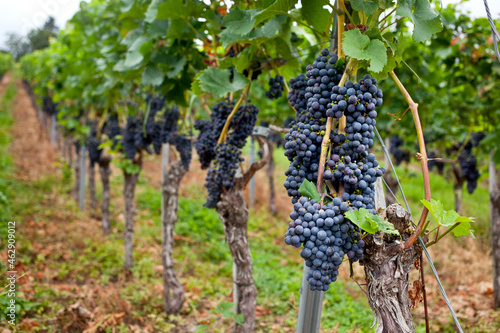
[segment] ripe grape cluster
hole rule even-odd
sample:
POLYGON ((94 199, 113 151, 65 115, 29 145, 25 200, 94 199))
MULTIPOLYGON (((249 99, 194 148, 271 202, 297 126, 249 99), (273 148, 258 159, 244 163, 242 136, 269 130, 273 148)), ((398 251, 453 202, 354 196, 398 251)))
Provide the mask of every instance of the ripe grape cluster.
POLYGON ((389 138, 390 142, 390 146, 389 150, 390 154, 392 154, 395 160, 395 165, 397 166, 401 164, 403 162, 409 162, 410 160, 410 152, 406 150, 400 148, 404 143, 404 142, 400 136, 396 134, 397 135, 393 135, 389 138))
POLYGON ((223 192, 231 188, 235 185, 235 175, 238 169, 239 165, 243 160, 241 156, 241 150, 245 144, 247 139, 251 134, 256 123, 258 113, 259 109, 250 103, 240 106, 231 121, 230 130, 227 135, 225 142, 217 144, 218 140, 228 116, 231 112, 233 108, 233 103, 226 101, 218 103, 212 108, 211 121, 198 122, 195 126, 200 132, 195 146, 200 157, 200 161, 203 169, 211 166, 207 173, 205 187, 207 188, 209 196, 204 206, 211 208, 215 208, 217 204, 221 199, 223 192))
POLYGON ((42 103, 43 107, 43 111, 49 115, 54 115, 58 113, 58 108, 57 110, 58 103, 54 103, 51 97, 47 97, 47 96, 43 98, 42 103))
POLYGON ((198 154, 202 169, 206 169, 209 168, 212 161, 216 156, 216 150, 217 142, 224 126, 226 119, 231 112, 234 106, 234 103, 230 103, 228 99, 226 101, 215 104, 211 109, 210 121, 206 120, 197 120, 194 127, 200 131, 197 141, 195 143, 195 147, 198 154))
POLYGON ((282 96, 283 89, 285 84, 283 76, 279 75, 278 75, 274 78, 270 77, 269 84, 269 89, 270 90, 266 91, 266 96, 270 99, 276 99, 282 96))
POLYGON ((97 138, 97 129, 96 124, 91 124, 91 128, 89 137, 87 141, 87 146, 89 157, 90 162, 92 166, 99 162, 102 150, 102 149, 98 147, 100 146, 101 142, 102 141, 97 138))
POLYGON ((481 141, 485 136, 483 132, 477 132, 472 134, 471 140, 468 141, 463 148, 463 149, 458 157, 458 161, 460 166, 461 173, 467 182, 467 190, 471 195, 477 187, 477 181, 480 177, 480 173, 477 168, 477 160, 472 151, 474 147, 477 147, 481 141))
POLYGON ((311 290, 328 290, 330 283, 336 280, 339 267, 345 255, 349 260, 356 261, 363 258, 364 243, 360 237, 360 230, 344 216, 345 212, 365 208, 375 215, 374 198, 374 190, 376 179, 382 176, 385 170, 379 166, 374 154, 367 151, 373 146, 374 130, 377 114, 376 108, 382 104, 383 95, 377 84, 377 80, 366 74, 359 82, 347 81, 344 86, 338 86, 344 71, 337 62, 337 56, 324 49, 312 65, 307 66, 307 73, 290 80, 291 91, 288 96, 289 101, 296 111, 296 117, 289 134, 286 135, 285 153, 291 164, 285 174, 287 178, 284 185, 294 204, 294 211, 289 215, 292 220, 285 235, 285 243, 297 247, 304 247, 301 254, 310 270, 307 277, 311 290), (325 135, 331 140, 324 167, 323 186, 332 200, 321 202, 303 197, 299 190, 302 183, 307 180, 316 185, 320 168, 320 159, 322 142, 325 135), (330 133, 325 133, 328 116, 337 120, 330 133), (345 128, 339 127, 345 118, 345 128))
POLYGON ((191 160, 191 140, 182 134, 178 134, 177 123, 179 116, 179 108, 175 106, 171 108, 166 108, 161 117, 156 115, 165 107, 165 100, 159 97, 153 97, 149 95, 146 100, 149 106, 149 113, 147 113, 147 117, 141 118, 134 116, 129 116, 123 134, 122 143, 124 152, 126 157, 133 160, 137 152, 143 150, 150 154, 154 153, 159 154, 163 143, 168 143, 174 145, 180 154, 182 164, 187 171, 191 160))

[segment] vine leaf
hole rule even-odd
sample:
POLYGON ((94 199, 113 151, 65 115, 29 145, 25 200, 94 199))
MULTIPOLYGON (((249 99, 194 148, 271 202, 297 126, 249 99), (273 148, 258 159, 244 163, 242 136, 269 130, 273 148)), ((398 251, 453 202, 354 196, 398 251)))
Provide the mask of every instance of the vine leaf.
POLYGON ((440 226, 449 227, 453 227, 452 233, 457 237, 466 236, 470 234, 475 239, 470 223, 475 221, 472 217, 461 216, 454 210, 445 211, 443 205, 440 201, 433 199, 429 201, 424 199, 420 201, 423 203, 423 204, 429 211, 435 220, 440 226))
POLYGON ((319 31, 323 31, 328 24, 329 23, 330 15, 329 11, 325 8, 322 7, 326 4, 324 0, 309 0, 307 1, 301 1, 302 5, 301 9, 301 13, 307 23, 315 29, 319 31))
POLYGON ((317 188, 314 184, 314 183, 308 180, 304 180, 299 188, 299 193, 306 197, 310 199, 313 199, 319 202, 321 201, 321 197, 318 192, 317 188))
POLYGON ((379 1, 377 0, 366 0, 368 1, 362 0, 349 0, 353 9, 357 11, 363 11, 365 14, 370 15, 374 13, 378 7, 379 5, 379 1))
POLYGON ((377 215, 372 214, 366 209, 362 208, 358 210, 354 210, 346 212, 345 215, 349 220, 361 229, 371 234, 375 234, 379 231, 389 234, 395 235, 399 235, 399 231, 395 230, 394 225, 386 221, 381 217, 377 215))
POLYGON ((220 97, 231 92, 235 92, 244 88, 248 82, 247 78, 235 71, 232 84, 229 79, 230 78, 230 74, 229 70, 210 67, 205 70, 197 74, 192 85, 193 92, 199 96, 203 92, 208 92, 220 97))
POLYGON ((247 10, 243 11, 236 7, 231 10, 223 20, 223 24, 224 24, 227 30, 231 31, 231 33, 239 35, 245 35, 249 33, 253 29, 255 21, 254 15, 259 11, 255 10, 247 10))
POLYGON ((383 42, 377 39, 370 40, 368 36, 362 34, 359 29, 356 29, 344 32, 344 37, 343 48, 346 55, 358 60, 366 60, 370 62, 369 70, 375 72, 381 72, 387 63, 387 53, 386 48, 383 42))
POLYGON ((439 13, 431 7, 429 0, 400 0, 398 3, 398 8, 396 12, 397 15, 410 18, 414 24, 413 39, 418 42, 424 42, 431 39, 432 35, 443 30, 443 25, 439 13))
POLYGON ((274 17, 281 14, 288 14, 288 11, 293 7, 294 7, 298 0, 276 0, 254 17, 257 24, 269 18, 274 17))
POLYGON ((163 81, 164 77, 162 71, 156 66, 148 66, 144 71, 142 74, 142 83, 143 85, 147 85, 160 86, 163 81))

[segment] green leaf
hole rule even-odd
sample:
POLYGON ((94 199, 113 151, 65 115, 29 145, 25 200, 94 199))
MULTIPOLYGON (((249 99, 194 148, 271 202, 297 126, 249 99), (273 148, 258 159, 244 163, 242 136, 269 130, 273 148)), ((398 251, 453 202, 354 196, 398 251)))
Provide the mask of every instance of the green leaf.
POLYGON ((158 7, 162 0, 152 0, 152 1, 147 9, 145 13, 145 22, 150 23, 154 22, 155 18, 156 19, 158 12, 158 7))
POLYGON ((125 62, 124 60, 123 66, 125 70, 128 70, 133 68, 137 66, 143 59, 144 58, 140 51, 136 50, 137 51, 127 52, 125 62))
POLYGON ((399 235, 399 231, 395 230, 394 225, 385 220, 381 217, 377 215, 371 214, 367 209, 361 208, 362 209, 349 211, 344 214, 350 221, 356 225, 361 229, 371 234, 375 234, 376 232, 381 231, 385 233, 395 235, 399 235))
POLYGON ((242 324, 244 323, 244 315, 242 314, 238 314, 234 316, 234 319, 236 323, 241 325, 242 324))
POLYGON ((234 72, 233 82, 231 84, 229 80, 230 74, 229 70, 224 70, 222 69, 209 67, 196 77, 196 81, 200 85, 197 87, 193 87, 195 92, 203 91, 211 93, 216 96, 221 97, 226 94, 230 92, 234 92, 242 89, 248 84, 248 79, 237 72, 234 72))
POLYGON ((174 18, 178 19, 180 18, 184 19, 189 17, 190 12, 189 8, 190 4, 190 0, 186 3, 188 4, 184 4, 184 0, 168 0, 165 2, 157 6, 157 19, 163 19, 174 18))
POLYGON ((393 224, 389 222, 384 220, 383 218, 378 215, 369 214, 366 218, 368 219, 372 226, 375 224, 378 231, 381 231, 385 233, 395 235, 399 235, 399 231, 394 229, 395 228, 393 224))
POLYGON ((160 71, 158 67, 147 67, 144 71, 142 75, 142 83, 143 85, 147 85, 160 86, 163 81, 164 76, 163 75, 162 71, 160 71))
POLYGON ((165 36, 167 32, 169 29, 170 24, 170 20, 160 20, 156 19, 158 20, 153 21, 151 25, 147 28, 146 37, 152 39, 160 37, 165 36))
POLYGON ((398 3, 398 8, 396 12, 397 15, 410 18, 414 24, 413 39, 418 42, 424 42, 431 39, 432 35, 439 32, 443 29, 441 18, 438 12, 431 8, 429 0, 400 0, 398 3))
POLYGON ((301 11, 302 16, 303 16, 307 23, 315 29, 319 31, 324 31, 328 25, 330 18, 330 13, 326 8, 322 8, 326 5, 324 0, 308 0, 306 1, 301 1, 302 6, 301 11))
POLYGON ((346 55, 358 60, 366 60, 370 62, 369 70, 375 72, 381 72, 387 63, 387 57, 386 48, 383 42, 377 39, 371 40, 369 37, 362 34, 359 29, 344 32, 344 37, 343 48, 346 55))
POLYGON ((258 44, 259 41, 264 41, 278 37, 278 32, 282 24, 282 20, 276 17, 274 17, 263 25, 262 27, 252 30, 249 34, 242 36, 234 33, 228 29, 225 29, 220 35, 223 46, 225 48, 229 45, 236 42, 242 43, 246 43, 251 42, 254 44, 258 44))
POLYGON ((239 35, 244 35, 248 34, 252 30, 254 26, 255 20, 253 16, 259 11, 255 10, 247 10, 243 11, 236 7, 232 7, 231 10, 224 19, 222 23, 226 26, 226 30, 230 30, 233 33, 239 35))
POLYGON ((378 8, 379 2, 378 0, 349 0, 353 9, 357 11, 362 11, 369 15, 373 14, 376 10, 378 8))
POLYGON ((471 230, 471 226, 469 222, 463 222, 459 224, 452 230, 452 232, 455 237, 462 237, 470 235, 474 240, 475 238, 475 236, 472 229, 471 230))
POLYGON ((376 223, 373 219, 368 219, 367 216, 371 214, 365 209, 362 209, 358 210, 346 211, 345 215, 350 221, 356 225, 361 229, 371 234, 375 234, 378 231, 376 223))
POLYGON ((452 231, 455 236, 458 237, 466 236, 470 234, 475 239, 470 223, 474 221, 474 218, 464 216, 460 216, 458 213, 453 210, 448 211, 444 211, 442 203, 435 199, 431 199, 430 202, 424 199, 420 201, 424 204, 424 205, 430 212, 436 221, 440 226, 449 227, 453 227, 452 231))
POLYGON ((321 196, 320 196, 316 187, 311 181, 305 180, 304 180, 298 190, 300 194, 310 199, 313 199, 319 202, 321 200, 321 196))
POLYGON ((287 14, 290 9, 294 7, 298 0, 275 0, 273 3, 263 10, 257 15, 255 15, 255 25, 269 18, 274 17, 281 14, 287 14))
POLYGON ((424 205, 429 211, 434 218, 436 222, 440 223, 440 221, 442 221, 444 213, 444 209, 442 204, 440 201, 433 199, 430 200, 430 202, 424 199, 420 201, 424 204, 424 205))

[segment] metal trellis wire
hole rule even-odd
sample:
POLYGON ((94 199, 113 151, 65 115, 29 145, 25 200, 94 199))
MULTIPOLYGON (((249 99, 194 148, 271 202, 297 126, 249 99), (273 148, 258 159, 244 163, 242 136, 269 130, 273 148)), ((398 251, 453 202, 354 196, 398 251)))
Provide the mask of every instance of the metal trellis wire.
MULTIPOLYGON (((442 284, 439 277, 430 255, 420 235, 418 238, 419 242, 422 247, 425 254, 435 277, 442 295, 447 305, 459 332, 464 333, 461 327, 457 317, 454 311, 442 284)), ((415 226, 412 215, 401 185, 398 178, 395 168, 392 162, 391 158, 382 138, 376 127, 374 127, 375 132, 382 146, 384 153, 388 159, 390 165, 398 185, 399 189, 401 193, 407 210, 410 215, 413 226, 415 226)), ((394 194, 385 181, 383 180, 384 183, 389 190, 391 194, 399 205, 399 201, 394 194)))
POLYGON ((483 0, 485 7, 488 20, 492 30, 493 42, 495 50, 495 54, 496 54, 498 60, 500 61, 500 54, 498 46, 498 42, 500 41, 500 36, 491 15, 487 1, 488 0, 483 0))

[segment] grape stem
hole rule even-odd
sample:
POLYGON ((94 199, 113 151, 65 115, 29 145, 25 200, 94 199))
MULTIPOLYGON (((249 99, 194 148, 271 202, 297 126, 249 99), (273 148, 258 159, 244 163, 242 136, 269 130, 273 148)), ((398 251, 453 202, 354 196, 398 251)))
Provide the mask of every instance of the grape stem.
POLYGON ((290 132, 290 128, 283 128, 273 125, 269 125, 269 129, 275 132, 288 134, 290 132))
POLYGON ((437 242, 448 234, 460 224, 462 222, 457 222, 451 226, 442 234, 433 241, 432 241, 427 244, 426 243, 426 247, 429 247, 437 243, 437 242))
MULTIPOLYGON (((418 139, 420 152, 419 156, 420 158, 424 185, 425 199, 430 202, 431 196, 431 191, 427 161, 428 161, 423 132, 418 113, 418 104, 415 103, 406 89, 392 70, 389 75, 396 85, 408 103, 413 116, 416 128, 418 139)), ((424 207, 418 224, 414 232, 402 245, 402 250, 405 250, 411 247, 420 235, 423 229, 423 227, 429 211, 426 207, 424 207)))
MULTIPOLYGON (((226 120, 222 131, 218 141, 218 145, 224 142, 226 138, 233 116, 235 115, 243 101, 246 97, 251 83, 251 79, 250 81, 244 88, 236 104, 226 120)), ((253 72, 250 68, 249 73, 249 78, 251 78, 253 72)))
MULTIPOLYGON (((328 117, 327 119, 325 133, 322 140, 320 160, 318 169, 317 188, 319 194, 322 195, 323 191, 323 179, 325 168, 327 153, 330 143, 330 136, 333 125, 334 117, 328 117)), ((349 70, 352 60, 351 58, 346 66, 346 69, 338 85, 340 87, 344 86, 344 85, 347 80, 349 76, 349 70)))

